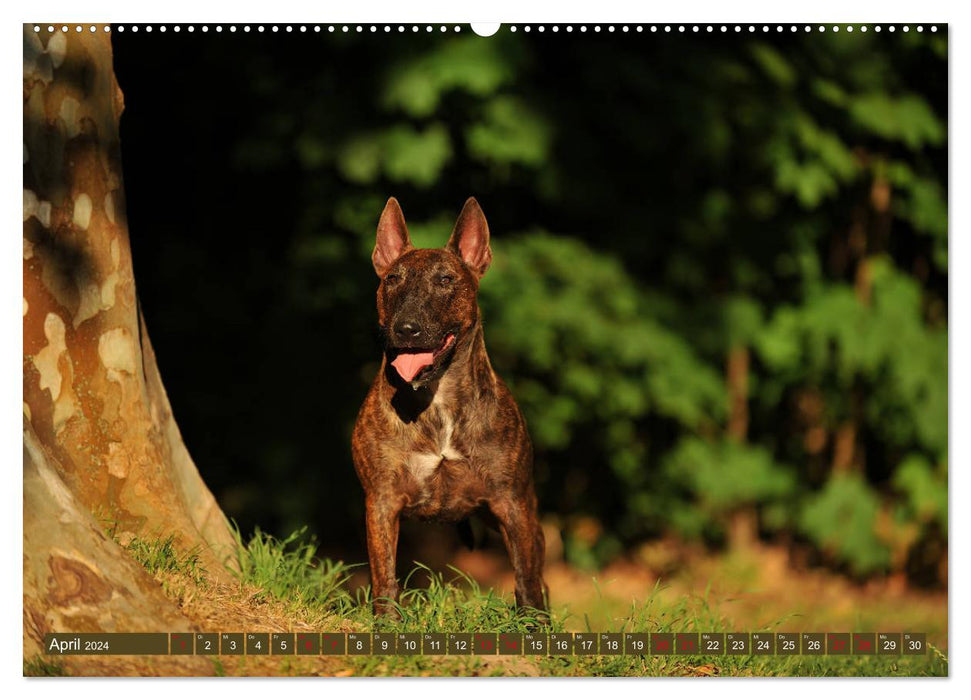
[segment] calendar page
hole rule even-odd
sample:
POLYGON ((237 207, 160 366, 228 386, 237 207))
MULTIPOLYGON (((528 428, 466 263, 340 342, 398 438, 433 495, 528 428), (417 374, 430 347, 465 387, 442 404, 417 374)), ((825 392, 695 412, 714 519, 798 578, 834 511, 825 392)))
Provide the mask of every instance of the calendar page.
POLYGON ((39 16, 23 25, 23 670, 25 676, 683 677, 948 676, 948 603, 949 37, 948 23, 500 22, 58 22, 39 16))

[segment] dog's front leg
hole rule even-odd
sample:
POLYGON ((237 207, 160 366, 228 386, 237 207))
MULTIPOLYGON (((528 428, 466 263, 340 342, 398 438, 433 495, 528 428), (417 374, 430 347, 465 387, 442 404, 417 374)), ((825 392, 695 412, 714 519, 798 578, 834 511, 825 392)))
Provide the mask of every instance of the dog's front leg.
POLYGON ((499 522, 501 531, 515 574, 516 586, 515 591, 517 607, 528 606, 542 611, 546 610, 545 592, 546 588, 542 575, 542 570, 545 553, 545 543, 537 512, 535 497, 521 496, 509 496, 489 503, 490 510, 499 522))
POLYGON ((366 502, 366 519, 367 541, 372 587, 373 610, 376 615, 399 615, 394 603, 397 602, 399 591, 396 576, 396 551, 399 532, 400 513, 402 508, 399 500, 386 497, 367 497, 366 502))

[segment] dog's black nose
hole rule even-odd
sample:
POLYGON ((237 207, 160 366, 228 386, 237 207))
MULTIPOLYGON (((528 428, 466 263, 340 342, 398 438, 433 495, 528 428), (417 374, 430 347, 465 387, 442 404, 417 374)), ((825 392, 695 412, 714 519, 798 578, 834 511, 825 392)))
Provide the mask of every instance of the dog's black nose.
POLYGON ((394 328, 395 333, 398 337, 408 339, 417 337, 423 332, 421 327, 416 321, 399 321, 394 328))

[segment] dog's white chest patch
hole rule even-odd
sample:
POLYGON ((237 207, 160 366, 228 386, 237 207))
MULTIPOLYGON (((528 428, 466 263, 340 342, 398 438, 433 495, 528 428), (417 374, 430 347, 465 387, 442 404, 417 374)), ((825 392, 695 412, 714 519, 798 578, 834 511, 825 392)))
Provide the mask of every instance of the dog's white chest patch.
POLYGON ((445 419, 442 433, 441 454, 445 459, 454 460, 459 460, 465 457, 453 447, 452 440, 454 425, 452 417, 447 415, 445 419))
POLYGON ((408 469, 414 479, 420 484, 427 480, 432 476, 443 459, 441 455, 430 453, 413 453, 408 462, 408 469))
POLYGON ((464 455, 454 448, 452 441, 452 436, 454 428, 452 417, 446 414, 443 423, 443 428, 441 432, 440 449, 439 453, 425 452, 412 454, 408 462, 408 469, 414 479, 421 484, 433 475, 444 459, 453 460, 459 460, 464 459, 464 455))

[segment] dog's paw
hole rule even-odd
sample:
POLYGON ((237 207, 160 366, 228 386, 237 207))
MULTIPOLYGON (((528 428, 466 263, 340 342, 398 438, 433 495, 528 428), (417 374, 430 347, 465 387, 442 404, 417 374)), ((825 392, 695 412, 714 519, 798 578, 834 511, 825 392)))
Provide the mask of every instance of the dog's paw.
POLYGON ((395 601, 383 599, 374 601, 373 610, 375 616, 378 622, 393 623, 400 622, 403 618, 399 607, 395 601))
POLYGON ((535 632, 546 631, 550 630, 550 618, 549 613, 542 609, 528 606, 517 606, 517 614, 521 621, 526 631, 531 633, 535 632))

